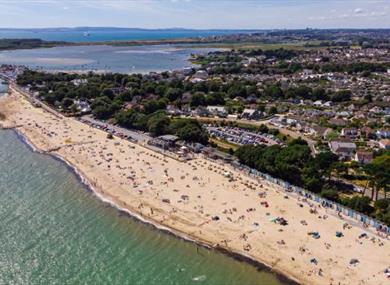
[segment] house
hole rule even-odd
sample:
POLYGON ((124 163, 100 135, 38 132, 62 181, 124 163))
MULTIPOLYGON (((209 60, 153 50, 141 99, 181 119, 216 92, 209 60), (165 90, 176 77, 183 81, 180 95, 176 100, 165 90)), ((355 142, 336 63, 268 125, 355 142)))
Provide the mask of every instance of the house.
POLYGON ((241 61, 241 65, 242 64, 246 67, 250 66, 250 65, 258 63, 258 60, 256 58, 250 57, 252 58, 248 58, 241 61))
POLYGON ((304 76, 308 76, 313 75, 313 70, 309 69, 303 69, 302 75, 304 76))
POLYGON ((193 116, 206 117, 210 116, 210 113, 207 108, 206 108, 202 106, 198 106, 195 110, 192 111, 192 114, 193 116))
POLYGON ((182 115, 182 111, 180 109, 173 105, 167 105, 166 110, 167 114, 171 115, 176 116, 182 115))
POLYGON ((194 70, 192 69, 194 68, 188 67, 182 69, 182 74, 186 76, 190 76, 189 75, 193 74, 194 70))
POLYGON ((75 86, 77 86, 77 87, 81 85, 89 83, 88 82, 88 80, 86 79, 75 79, 70 82, 75 86))
POLYGON ((356 144, 348 140, 342 140, 338 139, 340 140, 334 140, 330 142, 329 143, 329 147, 332 152, 337 155, 343 160, 347 160, 351 159, 356 149, 356 144))
POLYGON ((333 102, 332 101, 328 101, 324 103, 323 106, 324 107, 329 107, 333 106, 333 102))
POLYGON ((379 147, 383 149, 390 150, 390 139, 383 139, 379 141, 379 147))
POLYGON ((340 127, 344 127, 346 126, 348 122, 346 120, 337 118, 333 118, 329 120, 329 123, 334 126, 340 127))
POLYGON ((352 138, 356 138, 358 135, 358 130, 355 128, 343 128, 341 132, 341 135, 345 137, 352 138))
POLYGON ((142 102, 143 98, 142 96, 136 95, 138 96, 134 96, 131 101, 132 104, 134 105, 138 105, 142 102))
POLYGON ((261 113, 259 110, 251 109, 244 109, 241 115, 241 119, 255 120, 259 120, 260 119, 262 114, 261 113))
POLYGON ((225 107, 223 106, 207 106, 206 108, 211 115, 225 118, 226 116, 227 118, 228 113, 225 107))
POLYGON ((209 76, 206 70, 198 70, 192 77, 191 82, 195 83, 200 82, 202 82, 208 79, 209 76))
POLYGON ((384 129, 380 130, 377 130, 376 134, 378 138, 390 138, 390 129, 384 129))
POLYGON ((75 99, 74 104, 79 112, 83 113, 87 113, 91 112, 91 108, 89 104, 86 101, 76 100, 75 99))
POLYGON ((379 114, 383 112, 383 109, 382 108, 378 106, 375 106, 369 110, 369 112, 375 114, 379 114))
POLYGON ((365 164, 370 163, 373 159, 373 153, 370 151, 361 150, 357 150, 356 154, 355 155, 354 160, 360 163, 365 164))
POLYGON ((356 110, 356 106, 353 104, 352 104, 348 106, 347 109, 348 111, 352 111, 352 112, 356 110))
POLYGON ((375 137, 375 133, 374 130, 369 127, 365 126, 360 129, 360 135, 363 137, 368 138, 366 139, 373 138, 375 137))
POLYGON ((340 111, 342 112, 338 112, 337 115, 340 117, 350 117, 351 115, 351 113, 347 111, 340 111))
POLYGON ((255 103, 257 100, 258 99, 256 95, 252 94, 248 96, 245 100, 246 103, 255 103))
POLYGON ((332 129, 324 127, 318 126, 317 127, 316 125, 311 127, 312 129, 312 134, 318 137, 321 137, 322 139, 326 139, 327 136, 330 132, 331 134, 332 129))
POLYGON ((270 123, 276 126, 281 127, 289 125, 294 125, 296 124, 296 120, 293 124, 292 119, 289 119, 289 120, 284 116, 275 116, 275 117, 271 119, 270 123))

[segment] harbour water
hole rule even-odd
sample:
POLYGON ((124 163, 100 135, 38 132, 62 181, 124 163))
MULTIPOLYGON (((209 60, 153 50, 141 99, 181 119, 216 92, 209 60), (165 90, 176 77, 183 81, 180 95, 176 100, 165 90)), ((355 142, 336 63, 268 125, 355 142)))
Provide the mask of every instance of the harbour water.
POLYGON ((12 131, 0 129, 0 284, 154 284, 204 284, 217 285, 224 284, 277 285, 286 284, 274 275, 214 251, 207 250, 139 222, 102 202, 88 190, 65 164, 54 158, 34 152, 12 131))
POLYGON ((120 41, 133 40, 149 40, 170 39, 185 38, 204 37, 240 33, 247 33, 252 31, 228 30, 185 30, 181 29, 171 30, 163 30, 159 29, 155 30, 118 29, 96 28, 78 28, 74 29, 35 29, 31 30, 25 29, 18 30, 14 29, 0 29, 0 38, 16 38, 20 39, 33 38, 37 38, 48 41, 84 42, 120 41))
POLYGON ((202 48, 196 48, 189 46, 171 46, 167 45, 153 46, 140 46, 124 47, 100 45, 96 46, 75 46, 33 49, 5 51, 0 51, 0 65, 5 64, 24 65, 36 69, 40 69, 52 71, 84 71, 134 73, 146 73, 152 71, 159 72, 167 70, 176 70, 191 66, 191 64, 188 60, 192 54, 206 53, 216 49, 202 48))

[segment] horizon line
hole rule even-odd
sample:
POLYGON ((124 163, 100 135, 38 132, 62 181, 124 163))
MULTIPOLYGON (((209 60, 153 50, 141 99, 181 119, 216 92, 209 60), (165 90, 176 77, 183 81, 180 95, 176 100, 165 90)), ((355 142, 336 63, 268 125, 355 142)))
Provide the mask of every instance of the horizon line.
POLYGON ((285 30, 343 30, 390 30, 390 27, 378 27, 374 28, 372 27, 368 28, 358 27, 340 28, 336 27, 322 28, 311 27, 299 28, 238 28, 240 29, 234 28, 192 28, 178 27, 156 28, 128 27, 114 26, 61 26, 56 27, 34 27, 30 28, 26 27, 0 27, 0 30, 40 30, 70 29, 111 29, 134 30, 147 30, 151 31, 162 30, 177 30, 208 31, 269 31, 276 30, 280 31, 285 30))

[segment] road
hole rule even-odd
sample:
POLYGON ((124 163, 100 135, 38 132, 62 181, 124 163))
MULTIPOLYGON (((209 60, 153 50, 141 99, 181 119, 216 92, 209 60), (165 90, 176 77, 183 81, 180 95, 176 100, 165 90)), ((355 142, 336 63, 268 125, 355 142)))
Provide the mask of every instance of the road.
POLYGON ((110 124, 102 122, 103 121, 96 120, 89 115, 86 115, 81 117, 81 119, 91 124, 97 125, 98 126, 102 128, 110 128, 108 129, 113 130, 117 133, 121 133, 131 138, 141 144, 144 144, 148 142, 151 138, 151 137, 144 133, 131 130, 110 124))

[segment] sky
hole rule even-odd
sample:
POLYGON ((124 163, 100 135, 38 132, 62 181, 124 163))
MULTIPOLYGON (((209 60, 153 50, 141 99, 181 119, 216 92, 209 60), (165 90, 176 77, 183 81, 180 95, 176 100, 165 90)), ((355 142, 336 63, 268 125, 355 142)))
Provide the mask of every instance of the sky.
POLYGON ((248 29, 321 28, 390 28, 390 0, 0 0, 0 28, 31 28, 54 27, 74 27, 83 26, 145 28, 170 28, 174 27, 208 29, 248 29))

